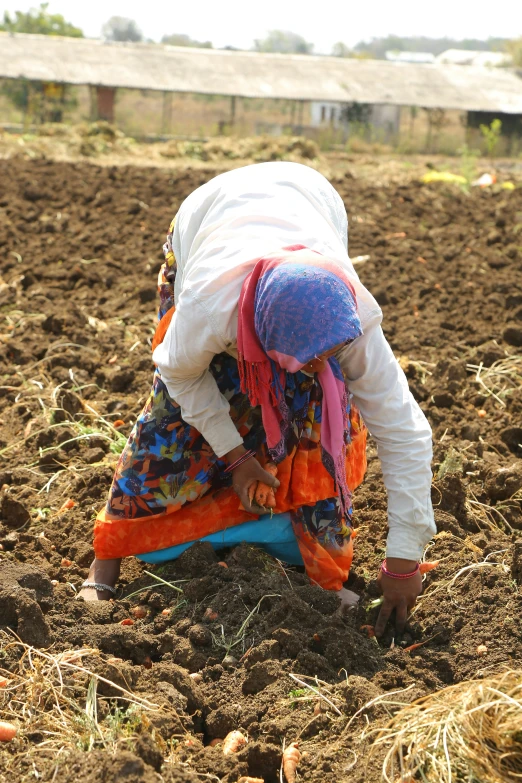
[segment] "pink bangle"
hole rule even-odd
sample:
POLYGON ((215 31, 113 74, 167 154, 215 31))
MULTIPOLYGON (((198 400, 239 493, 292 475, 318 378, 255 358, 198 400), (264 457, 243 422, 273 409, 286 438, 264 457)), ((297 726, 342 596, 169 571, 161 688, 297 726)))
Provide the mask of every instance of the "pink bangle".
POLYGON ((254 456, 255 456, 256 452, 254 451, 247 451, 246 453, 240 456, 237 460, 232 463, 225 469, 224 473, 229 473, 254 456))
POLYGON ((414 576, 418 573, 420 568, 419 563, 417 563, 416 568, 411 572, 403 574, 398 574, 388 570, 386 564, 387 562, 385 558, 381 565, 381 572, 385 575, 391 578, 396 579, 408 579, 414 576))

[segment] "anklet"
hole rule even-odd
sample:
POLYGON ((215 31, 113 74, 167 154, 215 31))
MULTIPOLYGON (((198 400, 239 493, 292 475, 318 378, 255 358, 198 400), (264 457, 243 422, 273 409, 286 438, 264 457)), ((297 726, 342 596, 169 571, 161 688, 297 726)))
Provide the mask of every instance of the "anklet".
POLYGON ((105 590, 111 592, 114 596, 117 591, 114 587, 102 583, 88 582, 87 581, 82 584, 82 588, 93 588, 99 591, 105 590))

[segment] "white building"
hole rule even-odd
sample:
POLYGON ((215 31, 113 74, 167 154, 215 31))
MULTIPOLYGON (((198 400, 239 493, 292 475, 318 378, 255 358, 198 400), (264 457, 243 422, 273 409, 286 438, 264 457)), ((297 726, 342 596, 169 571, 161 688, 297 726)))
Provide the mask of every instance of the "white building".
POLYGON ((310 125, 317 128, 330 126, 336 129, 345 129, 349 136, 351 123, 359 128, 362 123, 367 124, 377 130, 377 135, 381 136, 383 141, 389 139, 399 131, 400 121, 400 106, 388 104, 366 104, 361 106, 363 118, 350 120, 350 104, 322 101, 324 102, 315 101, 310 103, 310 125))
POLYGON ((503 67, 512 65, 512 59, 509 54, 502 52, 468 50, 454 49, 449 49, 437 56, 436 62, 440 64, 481 66, 490 67, 503 67))
POLYGON ((413 63, 433 63, 437 60, 432 53, 422 52, 396 51, 387 51, 385 54, 385 59, 392 62, 413 63))
MULTIPOLYGON (((397 129, 400 107, 450 110, 503 118, 512 117, 516 125, 522 115, 522 80, 514 68, 471 66, 464 68, 457 64, 397 62, 322 56, 218 50, 136 43, 106 43, 98 40, 0 32, 0 78, 74 85, 89 85, 98 99, 114 96, 118 89, 153 90, 162 93, 165 108, 172 93, 214 95, 230 98, 230 126, 235 122, 237 98, 284 100, 292 104, 292 124, 302 126, 310 104, 315 127, 343 123, 348 116, 348 135, 351 123, 372 125, 383 130, 382 138, 397 129)), ((481 53, 479 62, 499 60, 498 53, 481 53)))

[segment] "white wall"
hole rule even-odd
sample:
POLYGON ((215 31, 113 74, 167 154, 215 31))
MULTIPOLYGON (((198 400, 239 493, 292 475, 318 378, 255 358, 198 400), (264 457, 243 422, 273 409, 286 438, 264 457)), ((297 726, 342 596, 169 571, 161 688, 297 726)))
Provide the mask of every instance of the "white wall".
POLYGON ((312 102, 310 105, 310 124, 314 127, 318 127, 322 125, 332 125, 335 127, 340 127, 341 121, 342 104, 327 102, 312 102))
MULTIPOLYGON (((314 127, 318 127, 331 125, 336 128, 346 127, 349 132, 349 124, 342 121, 343 104, 328 102, 312 102, 310 106, 310 124, 314 127)), ((384 104, 382 105, 372 105, 369 119, 369 123, 377 129, 383 131, 385 135, 395 134, 399 131, 400 119, 400 106, 384 104)))

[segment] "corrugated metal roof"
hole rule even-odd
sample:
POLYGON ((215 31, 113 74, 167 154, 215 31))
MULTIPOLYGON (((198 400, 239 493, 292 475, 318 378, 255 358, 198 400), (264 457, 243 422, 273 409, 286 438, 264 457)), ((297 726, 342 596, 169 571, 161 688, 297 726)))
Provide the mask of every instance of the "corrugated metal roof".
POLYGON ((93 40, 19 34, 0 34, 0 77, 155 90, 248 97, 398 105, 522 114, 522 81, 514 71, 445 65, 395 63, 377 60, 361 60, 319 56, 274 54, 174 47, 156 44, 124 44, 93 40))

